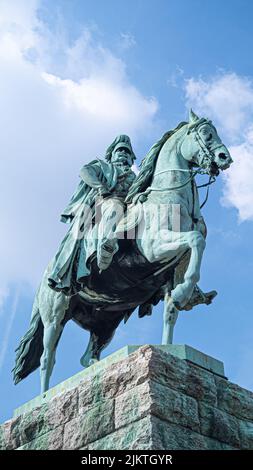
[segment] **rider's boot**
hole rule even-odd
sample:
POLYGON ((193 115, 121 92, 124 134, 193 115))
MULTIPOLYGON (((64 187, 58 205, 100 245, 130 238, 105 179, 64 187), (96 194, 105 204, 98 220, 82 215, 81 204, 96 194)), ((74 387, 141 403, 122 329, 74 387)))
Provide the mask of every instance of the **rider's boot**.
POLYGON ((105 241, 101 242, 98 248, 97 255, 97 262, 100 272, 101 274, 101 272, 109 267, 112 261, 114 255, 118 250, 118 244, 117 239, 108 239, 105 241))

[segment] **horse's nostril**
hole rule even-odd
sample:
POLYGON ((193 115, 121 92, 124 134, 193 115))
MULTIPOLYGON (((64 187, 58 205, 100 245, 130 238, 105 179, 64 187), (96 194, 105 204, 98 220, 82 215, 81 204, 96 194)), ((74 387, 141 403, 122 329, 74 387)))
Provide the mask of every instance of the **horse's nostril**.
POLYGON ((226 160, 227 158, 226 154, 224 153, 219 153, 218 157, 222 160, 226 160))

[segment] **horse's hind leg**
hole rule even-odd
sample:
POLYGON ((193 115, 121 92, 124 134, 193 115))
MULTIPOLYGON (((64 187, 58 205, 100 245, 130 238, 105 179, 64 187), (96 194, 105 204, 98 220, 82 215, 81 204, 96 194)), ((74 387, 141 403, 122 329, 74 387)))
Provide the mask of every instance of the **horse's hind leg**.
POLYGON ((99 336, 97 336, 94 332, 90 332, 90 337, 88 345, 86 350, 84 354, 81 358, 80 361, 81 365, 85 368, 88 367, 99 360, 100 359, 100 355, 99 344, 100 343, 99 336))
POLYGON ((90 339, 86 350, 80 361, 81 365, 86 368, 87 367, 100 360, 100 356, 102 351, 111 341, 115 333, 116 328, 107 333, 109 334, 108 335, 102 334, 104 335, 100 335, 93 332, 90 333, 90 339))
POLYGON ((41 394, 48 390, 50 377, 55 363, 55 357, 57 345, 63 329, 63 321, 67 310, 69 306, 69 297, 60 292, 55 292, 49 287, 45 285, 40 294, 40 308, 41 318, 44 326, 43 345, 43 353, 41 357, 40 365, 41 387, 41 394))
POLYGON ((43 345, 44 349, 41 358, 40 376, 41 378, 41 394, 48 390, 49 386, 49 382, 53 369, 55 362, 56 348, 62 332, 63 328, 61 324, 54 323, 43 327, 44 328, 43 345))
POLYGON ((86 350, 80 361, 82 366, 86 368, 96 362, 99 361, 102 350, 110 343, 115 333, 117 327, 121 321, 124 317, 124 313, 113 312, 113 314, 110 312, 101 312, 101 318, 97 319, 97 325, 90 329, 90 339, 86 350), (112 321, 111 315, 113 315, 113 319, 112 321))

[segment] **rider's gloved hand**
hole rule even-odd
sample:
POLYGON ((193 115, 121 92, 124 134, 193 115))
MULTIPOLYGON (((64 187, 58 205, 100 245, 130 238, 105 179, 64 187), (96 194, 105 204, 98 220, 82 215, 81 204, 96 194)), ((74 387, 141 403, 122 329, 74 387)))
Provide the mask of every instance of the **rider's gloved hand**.
POLYGON ((106 185, 104 185, 100 187, 98 191, 99 195, 99 196, 104 198, 110 196, 111 194, 111 193, 106 185))

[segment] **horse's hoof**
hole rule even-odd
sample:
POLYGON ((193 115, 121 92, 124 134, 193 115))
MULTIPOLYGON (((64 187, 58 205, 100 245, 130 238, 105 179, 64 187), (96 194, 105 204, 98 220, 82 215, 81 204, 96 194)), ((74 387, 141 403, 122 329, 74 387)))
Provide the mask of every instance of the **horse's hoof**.
POLYGON ((217 291, 214 290, 206 293, 205 292, 206 302, 204 302, 208 305, 212 303, 213 299, 217 296, 217 291))
POLYGON ((83 362, 81 358, 80 363, 83 368, 86 368, 90 365, 86 362, 83 362))
POLYGON ((92 358, 91 360, 90 358, 89 364, 90 366, 98 362, 98 359, 94 358, 92 358))
POLYGON ((80 360, 80 364, 85 368, 87 368, 96 363, 97 361, 98 363, 98 359, 94 358, 89 359, 85 359, 81 358, 80 360))

